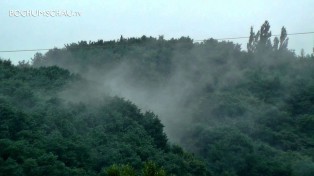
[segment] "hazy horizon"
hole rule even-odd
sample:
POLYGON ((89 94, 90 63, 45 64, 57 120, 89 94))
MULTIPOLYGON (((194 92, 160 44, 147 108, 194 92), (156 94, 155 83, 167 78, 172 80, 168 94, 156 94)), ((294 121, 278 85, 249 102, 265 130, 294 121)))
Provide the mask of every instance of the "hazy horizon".
MULTIPOLYGON (((93 1, 93 4, 83 1, 64 1, 42 2, 31 0, 21 2, 16 0, 11 1, 5 0, 0 2, 1 8, 0 18, 2 22, 3 26, 0 33, 1 42, 0 43, 0 50, 38 49, 39 48, 61 48, 66 44, 76 42, 83 40, 90 41, 95 41, 99 39, 106 40, 116 40, 122 35, 127 38, 132 37, 140 37, 144 35, 156 37, 163 35, 165 39, 176 38, 183 36, 188 36, 194 40, 202 40, 212 38, 218 39, 223 38, 248 36, 252 25, 257 32, 265 20, 269 20, 271 27, 272 34, 280 34, 281 27, 285 26, 288 33, 307 32, 313 32, 314 28, 310 21, 314 18, 314 14, 311 12, 314 2, 309 0, 293 2, 287 2, 282 0, 276 1, 248 1, 244 0, 238 1, 222 1, 218 2, 212 1, 161 1, 149 2, 141 0, 132 1, 93 1), (78 12, 80 16, 59 16, 13 17, 10 11, 44 11, 53 11, 78 12)), ((302 47, 307 54, 311 54, 314 43, 314 34, 308 35, 301 35, 289 36, 289 44, 288 48, 295 50, 296 54, 300 54, 302 47)), ((29 60, 37 51, 32 52, 13 52, 9 53, 5 52, 0 53, 0 58, 11 59, 13 63, 23 60, 29 60)), ((246 49, 246 44, 248 39, 229 40, 241 44, 242 49, 246 49)))

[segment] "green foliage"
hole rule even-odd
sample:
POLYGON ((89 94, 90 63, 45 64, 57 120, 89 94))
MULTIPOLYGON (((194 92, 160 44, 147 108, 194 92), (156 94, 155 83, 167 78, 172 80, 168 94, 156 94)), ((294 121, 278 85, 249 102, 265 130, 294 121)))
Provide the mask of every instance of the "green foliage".
POLYGON ((44 54, 36 54, 30 66, 27 62, 22 62, 17 66, 13 66, 10 61, 0 60, 0 175, 120 175, 183 175, 212 176, 228 175, 254 176, 263 175, 278 176, 313 175, 314 161, 314 129, 314 90, 313 57, 297 57, 294 52, 287 50, 288 41, 286 28, 282 28, 280 36, 271 44, 270 25, 267 20, 256 34, 252 27, 246 51, 242 51, 239 45, 228 42, 211 39, 196 44, 188 37, 166 40, 161 36, 157 38, 144 36, 139 38, 121 38, 116 41, 79 42, 66 45, 63 49, 53 49, 44 54), (157 115, 152 112, 143 112, 134 104, 121 98, 108 96, 107 83, 112 84, 114 88, 129 94, 140 92, 142 96, 134 99, 143 100, 142 104, 150 103, 157 108, 164 107, 174 125, 164 124, 179 134, 174 135, 181 146, 170 144, 164 131, 164 127, 157 115))
MULTIPOLYGON (((65 70, 55 66, 35 68, 31 67, 13 66, 9 61, 0 61, 0 175, 85 175, 112 175, 131 176, 141 172, 141 164, 147 161, 157 162, 164 166, 173 174, 177 174, 179 165, 166 159, 175 156, 180 163, 184 162, 190 163, 180 167, 187 172, 182 175, 190 174, 189 168, 193 167, 193 162, 203 163, 194 157, 184 158, 185 152, 178 154, 170 150, 167 137, 163 131, 163 126, 157 116, 151 112, 142 113, 134 104, 121 98, 105 96, 90 102, 77 94, 77 85, 95 92, 94 86, 89 86, 87 81, 65 70), (75 101, 71 101, 70 92, 75 93, 75 101), (66 89, 68 98, 63 100, 63 94, 66 89)), ((198 172, 204 170, 204 167, 199 167, 190 172, 198 172)), ((165 173, 158 168, 158 174, 165 173)))
POLYGON ((104 172, 99 175, 103 175, 101 174, 108 176, 134 176, 136 175, 135 172, 134 168, 130 167, 132 166, 126 165, 122 165, 118 166, 114 164, 114 165, 111 166, 103 171, 104 172))
POLYGON ((287 51, 288 43, 287 32, 285 27, 282 27, 281 32, 280 38, 276 37, 274 38, 273 45, 272 44, 270 38, 272 35, 270 29, 270 25, 268 21, 265 21, 258 32, 255 34, 254 30, 253 32, 253 27, 251 27, 249 40, 247 44, 247 49, 249 53, 260 52, 269 52, 270 50, 277 51, 283 51, 283 50, 287 51))
POLYGON ((136 172, 133 167, 132 167, 129 165, 118 165, 114 164, 107 168, 102 170, 102 171, 100 174, 100 176, 133 176, 137 175, 146 176, 166 176, 166 174, 165 170, 157 166, 155 162, 151 161, 148 161, 144 163, 142 170, 137 173, 136 172))
POLYGON ((150 161, 149 161, 144 164, 143 172, 142 170, 143 174, 141 175, 146 176, 166 176, 166 174, 165 170, 162 170, 164 169, 158 167, 154 162, 150 161))

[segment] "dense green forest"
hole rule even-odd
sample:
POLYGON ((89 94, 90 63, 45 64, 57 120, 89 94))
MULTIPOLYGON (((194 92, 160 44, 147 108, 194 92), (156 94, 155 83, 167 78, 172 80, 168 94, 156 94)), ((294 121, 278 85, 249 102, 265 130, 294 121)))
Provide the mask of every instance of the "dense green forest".
MULTIPOLYGON (((108 169, 113 172, 121 167, 139 173, 145 170, 172 173, 178 175, 206 175, 204 163, 192 155, 185 152, 178 146, 169 145, 167 137, 163 131, 163 127, 156 115, 151 112, 142 112, 132 103, 121 98, 104 96, 92 102, 71 102, 59 97, 58 93, 66 87, 73 92, 78 91, 70 86, 75 85, 83 89, 94 90, 89 88, 86 81, 79 76, 72 74, 68 71, 54 66, 37 68, 14 66, 8 61, 0 61, 0 135, 0 175, 106 175, 108 169), (125 164, 120 167, 113 164, 125 164)), ((76 92, 77 97, 82 92, 76 92)))
POLYGON ((46 54, 36 53, 31 63, 21 62, 15 67, 7 59, 0 62, 0 175, 150 175, 168 175, 257 176, 261 175, 280 176, 314 176, 314 55, 300 56, 288 49, 287 29, 282 28, 280 37, 271 38, 270 24, 266 21, 256 33, 252 27, 246 51, 242 50, 240 45, 229 42, 210 39, 200 42, 195 42, 189 37, 167 40, 162 37, 121 38, 115 41, 83 41, 66 45, 61 49, 51 49, 46 54))

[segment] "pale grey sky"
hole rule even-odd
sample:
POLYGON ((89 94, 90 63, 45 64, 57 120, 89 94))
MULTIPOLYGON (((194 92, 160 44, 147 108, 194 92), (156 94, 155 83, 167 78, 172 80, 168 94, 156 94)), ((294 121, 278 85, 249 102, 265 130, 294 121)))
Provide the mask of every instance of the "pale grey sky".
MULTIPOLYGON (((122 35, 125 37, 139 37, 143 35, 157 37, 160 35, 164 35, 166 39, 174 37, 189 36, 195 40, 212 38, 219 38, 245 36, 249 35, 250 26, 254 26, 256 32, 265 20, 269 20, 271 27, 272 34, 279 34, 282 26, 286 27, 288 33, 305 32, 310 32, 314 31, 314 25, 313 21, 314 17, 314 0, 308 0, 217 0, 128 0, 58 0, 50 1, 26 0, 22 1, 18 0, 2 0, 0 3, 0 19, 1 23, 0 32, 0 50, 7 50, 62 47, 66 44, 83 40, 90 40, 94 41, 99 39, 108 40, 118 39, 122 35), (46 17, 42 16, 38 17, 10 17, 9 12, 13 10, 52 11, 56 10, 63 11, 71 11, 80 13, 80 17, 46 17)), ((314 34, 306 35, 289 36, 289 48, 295 50, 298 55, 303 47, 307 53, 311 53, 314 45, 314 34)), ((20 60, 28 60, 33 56, 35 52, 21 52, 19 53, 0 53, 1 58, 10 59, 15 63, 20 60)), ((233 40, 233 41, 242 44, 242 48, 246 49, 247 39, 233 40)))

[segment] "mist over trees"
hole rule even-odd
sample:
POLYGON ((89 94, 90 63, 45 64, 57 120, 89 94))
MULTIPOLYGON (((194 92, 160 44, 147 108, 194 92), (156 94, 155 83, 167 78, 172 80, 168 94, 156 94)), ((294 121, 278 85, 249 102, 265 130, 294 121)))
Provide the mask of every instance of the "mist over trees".
POLYGON ((166 40, 163 36, 155 37, 126 38, 122 36, 117 41, 82 41, 65 45, 62 49, 51 49, 46 54, 37 53, 30 64, 22 62, 16 67, 6 60, 0 61, 0 173, 7 175, 62 175, 66 173, 72 175, 220 175, 240 176, 269 175, 305 176, 314 174, 313 150, 314 142, 313 130, 314 120, 314 60, 313 56, 298 56, 288 48, 287 28, 282 27, 280 36, 272 38, 271 27, 267 20, 256 33, 252 27, 245 52, 238 44, 210 39, 195 43, 190 37, 166 40))
POLYGON ((170 145, 163 130, 163 126, 155 114, 151 112, 142 112, 132 103, 121 98, 104 96, 99 99, 88 102, 72 102, 62 98, 58 94, 61 90, 66 89, 74 92, 78 97, 82 90, 88 90, 93 91, 92 84, 87 86, 88 82, 77 75, 73 75, 68 71, 54 66, 37 68, 29 67, 17 67, 5 60, 0 62, 0 147, 0 175, 111 175, 127 167, 129 172, 135 173, 148 172, 166 172, 178 175, 206 175, 205 164, 194 156, 185 152, 178 146, 170 145), (126 164, 121 168, 114 164, 126 164), (80 90, 68 86, 79 86, 80 90))

